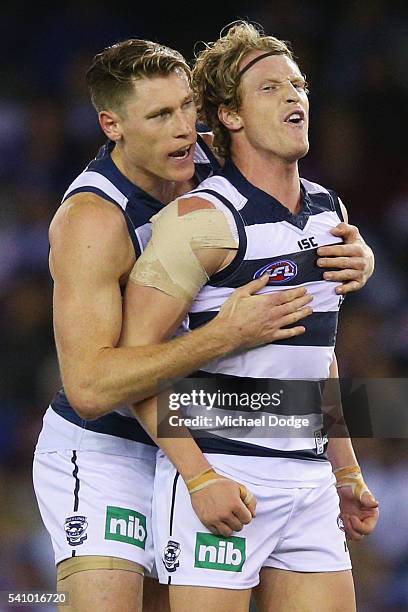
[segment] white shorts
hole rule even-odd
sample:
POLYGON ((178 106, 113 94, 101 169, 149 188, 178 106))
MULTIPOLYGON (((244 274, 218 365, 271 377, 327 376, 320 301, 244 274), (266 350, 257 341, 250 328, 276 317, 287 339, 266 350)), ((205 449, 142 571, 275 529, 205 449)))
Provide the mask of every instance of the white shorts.
MULTIPOLYGON (((177 585, 190 585, 237 589, 251 588, 259 584, 259 574, 262 567, 271 567, 300 572, 327 572, 351 569, 351 563, 341 522, 339 518, 339 503, 333 476, 323 478, 318 486, 285 488, 261 485, 246 481, 240 477, 240 481, 251 489, 257 499, 256 517, 237 534, 228 538, 211 534, 202 524, 194 513, 186 486, 166 457, 159 453, 157 462, 153 510, 153 523, 157 569, 161 583, 177 585)), ((224 475, 234 479, 233 470, 226 471, 221 456, 212 454, 207 457, 216 470, 224 475)), ((229 463, 236 462, 241 476, 245 457, 228 457, 229 463)), ((265 473, 273 473, 273 458, 261 458, 264 462, 265 473)))
MULTIPOLYGON (((74 450, 61 448, 53 451, 43 449, 41 440, 48 436, 47 429, 50 422, 55 426, 69 430, 77 427, 58 416, 48 413, 34 458, 33 471, 34 487, 42 519, 51 537, 56 563, 73 556, 92 555, 110 556, 137 562, 150 571, 154 561, 151 511, 156 452, 150 453, 150 457, 136 457, 84 449, 74 450)), ((107 438, 114 437, 101 434, 94 434, 107 438)))

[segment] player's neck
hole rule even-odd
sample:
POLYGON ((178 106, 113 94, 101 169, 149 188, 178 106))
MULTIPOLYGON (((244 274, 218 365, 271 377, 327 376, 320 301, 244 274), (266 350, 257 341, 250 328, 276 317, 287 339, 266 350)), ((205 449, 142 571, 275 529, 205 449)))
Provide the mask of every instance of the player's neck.
POLYGON ((293 214, 299 212, 301 199, 300 182, 297 162, 287 162, 253 151, 249 154, 244 155, 239 152, 232 151, 232 158, 233 162, 248 181, 257 187, 275 198, 282 204, 288 208, 293 214))
POLYGON ((196 182, 194 178, 186 182, 167 181, 131 164, 115 147, 111 154, 112 160, 123 175, 145 192, 164 204, 167 204, 196 186, 196 182))

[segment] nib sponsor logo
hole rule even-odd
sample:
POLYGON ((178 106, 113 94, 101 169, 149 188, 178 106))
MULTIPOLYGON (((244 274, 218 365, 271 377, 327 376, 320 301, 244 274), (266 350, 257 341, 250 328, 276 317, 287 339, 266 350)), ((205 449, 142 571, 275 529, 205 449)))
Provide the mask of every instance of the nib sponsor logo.
POLYGON ((145 549, 147 533, 146 526, 146 516, 134 510, 124 508, 108 506, 106 512, 105 539, 118 541, 130 544, 145 549))
POLYGON ((237 537, 231 537, 225 538, 206 533, 197 533, 196 537, 195 558, 195 567, 200 568, 237 572, 241 572, 246 559, 246 542, 245 538, 237 537))

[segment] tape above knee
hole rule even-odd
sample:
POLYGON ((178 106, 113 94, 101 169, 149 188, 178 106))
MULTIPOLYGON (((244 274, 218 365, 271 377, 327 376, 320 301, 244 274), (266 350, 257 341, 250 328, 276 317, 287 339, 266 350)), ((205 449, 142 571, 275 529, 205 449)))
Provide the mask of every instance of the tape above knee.
POLYGON ((133 561, 114 557, 95 555, 87 555, 85 556, 78 556, 66 559, 60 562, 57 566, 57 581, 63 580, 76 573, 91 570, 120 570, 129 571, 144 575, 145 570, 143 566, 133 561))
POLYGON ((215 208, 205 208, 193 211, 179 216, 177 200, 167 206, 157 215, 152 218, 152 237, 145 250, 137 261, 130 275, 131 280, 142 285, 154 287, 174 297, 183 299, 190 302, 208 280, 208 276, 196 253, 199 249, 208 248, 221 248, 237 250, 238 246, 237 240, 233 235, 232 230, 223 212, 215 208))

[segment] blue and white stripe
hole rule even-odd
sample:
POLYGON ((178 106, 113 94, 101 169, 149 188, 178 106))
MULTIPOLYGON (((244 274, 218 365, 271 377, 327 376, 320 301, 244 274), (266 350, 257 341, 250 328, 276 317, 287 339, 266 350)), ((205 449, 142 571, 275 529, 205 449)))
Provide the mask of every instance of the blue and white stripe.
MULTIPOLYGON (((260 293, 273 293, 290 288, 304 286, 313 297, 313 314, 300 323, 306 326, 306 334, 215 360, 199 370, 200 376, 214 377, 231 376, 236 378, 237 385, 245 377, 252 379, 270 379, 315 380, 328 378, 330 366, 333 360, 339 308, 341 301, 335 291, 337 284, 323 280, 323 271, 316 264, 318 246, 342 242, 329 231, 343 220, 338 198, 334 193, 315 183, 301 179, 302 209, 298 215, 294 215, 274 198, 248 182, 230 161, 223 170, 205 181, 192 194, 210 201, 233 215, 242 253, 227 269, 213 276, 195 298, 189 313, 189 329, 194 329, 214 318, 224 302, 234 290, 252 280, 257 272, 267 265, 278 261, 289 260, 296 266, 296 275, 284 282, 267 285, 260 293), (298 241, 311 236, 316 247, 304 248, 298 241)), ((204 450, 237 454, 240 447, 243 454, 251 454, 251 446, 261 447, 266 451, 282 450, 309 458, 319 459, 314 438, 253 438, 241 438, 239 429, 212 431, 217 442, 202 439, 200 444, 204 450)), ((291 415, 308 414, 305 406, 291 406, 291 415)), ((312 431, 316 429, 316 414, 309 414, 312 431)), ((253 447, 252 451, 255 456, 260 451, 253 447)), ((227 411, 219 407, 220 414, 227 411)))

